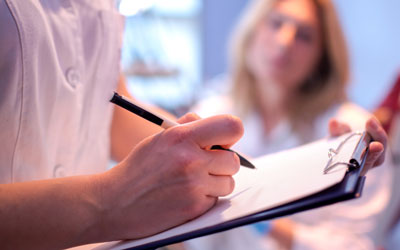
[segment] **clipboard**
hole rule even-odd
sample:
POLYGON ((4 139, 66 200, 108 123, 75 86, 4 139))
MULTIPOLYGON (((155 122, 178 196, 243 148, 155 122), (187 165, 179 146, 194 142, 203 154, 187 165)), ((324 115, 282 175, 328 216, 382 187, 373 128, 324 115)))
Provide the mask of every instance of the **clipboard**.
MULTIPOLYGON (((285 202, 282 204, 274 206, 236 218, 227 220, 217 224, 191 230, 186 228, 181 231, 175 230, 172 235, 156 238, 158 236, 169 232, 167 231, 141 240, 113 242, 104 244, 96 248, 97 250, 112 249, 131 249, 135 250, 154 249, 179 242, 220 232, 261 221, 268 220, 336 203, 360 197, 366 177, 365 176, 367 169, 364 169, 365 160, 368 153, 368 146, 371 139, 369 135, 365 132, 354 132, 342 136, 335 140, 334 146, 329 148, 327 154, 327 161, 325 166, 321 166, 320 170, 322 175, 327 175, 338 170, 335 174, 339 175, 339 171, 344 171, 343 177, 338 181, 332 185, 323 189, 309 194, 304 197, 285 202)), ((276 158, 292 155, 297 151, 304 152, 312 152, 312 149, 318 149, 327 140, 319 142, 278 154, 276 158)))

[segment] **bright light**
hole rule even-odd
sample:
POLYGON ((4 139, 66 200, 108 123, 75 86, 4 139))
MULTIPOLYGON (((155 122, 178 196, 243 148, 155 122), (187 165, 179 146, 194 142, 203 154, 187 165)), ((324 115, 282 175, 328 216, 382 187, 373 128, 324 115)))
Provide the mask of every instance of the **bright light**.
POLYGON ((155 0, 121 0, 120 4, 119 5, 119 11, 122 15, 127 16, 132 16, 142 11, 144 11, 154 6, 155 0))

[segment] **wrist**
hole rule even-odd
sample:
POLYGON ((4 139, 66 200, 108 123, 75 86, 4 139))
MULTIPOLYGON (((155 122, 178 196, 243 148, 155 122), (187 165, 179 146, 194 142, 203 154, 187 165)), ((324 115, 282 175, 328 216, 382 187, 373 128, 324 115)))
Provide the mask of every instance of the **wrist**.
POLYGON ((108 212, 111 208, 110 195, 110 189, 107 184, 107 172, 105 173, 97 174, 88 176, 86 190, 87 197, 85 198, 88 202, 87 203, 88 205, 86 211, 88 215, 87 227, 84 234, 83 234, 86 242, 83 243, 87 244, 88 243, 103 242, 112 240, 112 235, 111 237, 112 229, 107 224, 107 218, 108 212))
POLYGON ((91 187, 91 191, 95 205, 94 217, 94 221, 92 229, 92 233, 95 239, 95 242, 102 242, 115 240, 119 240, 122 238, 120 232, 118 228, 118 216, 118 212, 116 211, 118 207, 118 198, 121 193, 118 189, 120 185, 121 178, 116 177, 115 168, 106 172, 92 176, 91 187))
POLYGON ((109 232, 106 221, 107 221, 107 215, 110 208, 110 201, 108 197, 110 197, 107 183, 106 173, 97 174, 92 176, 91 187, 91 193, 95 204, 93 213, 94 221, 93 226, 91 231, 96 242, 102 242, 111 240, 109 232))

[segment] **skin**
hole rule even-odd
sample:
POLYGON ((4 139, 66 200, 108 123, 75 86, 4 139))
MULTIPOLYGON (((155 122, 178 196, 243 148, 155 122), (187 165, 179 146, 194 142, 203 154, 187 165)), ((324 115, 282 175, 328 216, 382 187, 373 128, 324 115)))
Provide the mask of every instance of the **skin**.
MULTIPOLYGON (((218 197, 231 193, 234 187, 233 176, 239 169, 239 160, 236 154, 226 151, 214 151, 206 150, 213 145, 224 145, 228 147, 234 144, 243 135, 243 126, 238 118, 226 115, 202 119, 193 114, 189 114, 177 121, 182 125, 163 131, 159 128, 124 110, 115 107, 111 131, 112 156, 120 163, 110 170, 99 174, 8 184, 0 184, 0 244, 3 249, 56 249, 102 241, 140 238, 154 234, 194 218, 209 210, 215 203, 218 197)), ((297 19, 290 19, 288 26, 284 25, 285 31, 276 35, 280 52, 271 58, 265 57, 266 65, 272 65, 269 70, 276 85, 293 87, 294 79, 301 78, 307 68, 312 68, 312 63, 303 66, 294 61, 299 53, 313 54, 304 46, 293 41, 293 30, 296 30, 297 19), (282 74, 273 66, 282 65, 293 70, 292 74, 282 74)), ((367 124, 367 130, 376 141, 371 143, 367 163, 368 168, 381 164, 383 160, 383 152, 386 145, 387 137, 381 126, 370 120, 367 124)), ((333 120, 330 125, 331 135, 345 133, 349 126, 333 120)), ((129 96, 122 78, 117 92, 129 96)), ((284 11, 286 3, 298 1, 282 1, 277 10, 284 11)), ((263 36, 272 36, 268 30, 263 36)), ((278 94, 280 88, 275 87, 278 94)), ((261 36, 258 44, 263 41, 261 36)), ((318 58, 318 52, 313 57, 318 58)))
MULTIPOLYGON (((210 209, 215 203, 218 197, 231 193, 234 187, 233 175, 239 170, 239 159, 235 153, 219 150, 206 150, 213 145, 223 145, 228 147, 236 142, 243 135, 243 128, 239 119, 229 115, 225 115, 202 119, 191 113, 177 121, 184 124, 157 133, 153 130, 146 130, 149 123, 144 124, 140 119, 135 125, 136 115, 115 111, 112 128, 127 136, 113 138, 113 147, 119 143, 131 145, 131 149, 120 163, 110 170, 96 175, 80 176, 0 185, 0 243, 3 249, 56 249, 97 242, 122 239, 136 239, 154 234, 185 222, 198 216, 210 209), (127 120, 122 125, 123 115, 127 120), (125 125, 132 122, 133 128, 125 125), (141 131, 140 137, 136 131, 141 131)), ((116 158, 124 156, 125 151, 113 148, 116 158)), ((124 87, 122 80, 120 86, 124 87)))
MULTIPOLYGON (((384 162, 385 158, 385 151, 387 147, 387 135, 380 123, 375 117, 371 117, 365 124, 365 129, 371 136, 373 140, 369 145, 369 151, 364 167, 367 170, 380 165, 384 162)), ((340 122, 334 119, 329 122, 329 130, 331 136, 337 136, 351 131, 350 127, 345 123, 340 122)))
MULTIPOLYGON (((373 141, 369 145, 369 151, 365 162, 364 169, 364 174, 370 169, 377 166, 381 165, 384 161, 385 157, 385 152, 387 144, 387 135, 385 131, 377 119, 372 117, 368 119, 365 125, 365 130, 370 134, 373 141)), ((292 249, 293 242, 295 238, 294 228, 295 226, 293 222, 289 219, 284 218, 273 221, 273 226, 270 232, 270 236, 274 238, 282 249, 292 249)), ((335 119, 331 119, 329 123, 329 130, 330 136, 339 136, 343 134, 351 131, 350 126, 347 124, 339 121, 335 119)))
POLYGON ((319 61, 322 53, 322 44, 321 29, 315 6, 310 0, 285 0, 277 2, 269 14, 256 26, 248 48, 248 55, 246 59, 246 64, 249 70, 255 78, 255 88, 257 88, 257 99, 264 122, 267 134, 282 118, 287 116, 287 108, 295 89, 299 87, 312 72, 319 61))
MULTIPOLYGON (((192 113, 178 120, 183 124, 148 137, 138 143, 123 161, 109 171, 95 175, 81 176, 0 185, 0 242, 3 249, 23 249, 64 248, 91 243, 111 240, 140 238, 157 233, 201 215, 214 205, 218 197, 230 194, 235 186, 232 177, 239 169, 239 158, 229 151, 205 150, 215 144, 230 146, 242 137, 243 129, 242 124, 237 118, 230 116, 220 116, 202 119, 192 113)), ((366 166, 370 168, 383 163, 387 137, 383 129, 377 121, 373 119, 366 123, 366 129, 376 141, 371 143, 366 166)), ((330 124, 331 135, 337 135, 348 131, 349 127, 345 124, 333 120, 330 124)), ((128 134, 135 130, 124 131, 128 134)))
POLYGON ((286 88, 292 89, 298 87, 314 68, 321 55, 322 45, 321 29, 315 5, 309 0, 279 0, 269 14, 258 24, 254 33, 252 41, 249 47, 250 55, 248 59, 249 68, 255 76, 257 80, 261 84, 268 82, 286 88))
MULTIPOLYGON (((257 104, 258 110, 263 120, 264 132, 268 135, 281 120, 287 117, 287 108, 295 91, 312 73, 321 57, 323 48, 322 29, 317 13, 316 7, 311 0, 282 0, 276 2, 270 13, 256 26, 248 46, 246 62, 246 66, 254 77, 257 96, 257 104)), ((372 117, 366 124, 366 129, 376 141, 371 143, 368 157, 365 166, 366 170, 381 164, 384 160, 384 151, 386 144, 387 136, 377 120, 372 117)), ((286 219, 273 221, 273 226, 270 233, 284 249, 291 249, 294 235, 292 222, 286 219)), ((329 124, 329 131, 333 137, 350 131, 350 126, 333 119, 329 124)))

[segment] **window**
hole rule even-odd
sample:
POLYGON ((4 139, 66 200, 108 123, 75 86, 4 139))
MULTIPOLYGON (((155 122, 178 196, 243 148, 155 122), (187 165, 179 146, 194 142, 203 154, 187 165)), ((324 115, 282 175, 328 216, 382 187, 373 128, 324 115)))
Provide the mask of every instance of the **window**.
POLYGON ((124 39, 122 53, 122 69, 127 79, 130 92, 138 99, 155 104, 179 115, 193 102, 196 91, 201 85, 201 39, 200 18, 202 5, 200 0, 159 0, 121 0, 119 4, 119 12, 126 16, 124 39))

